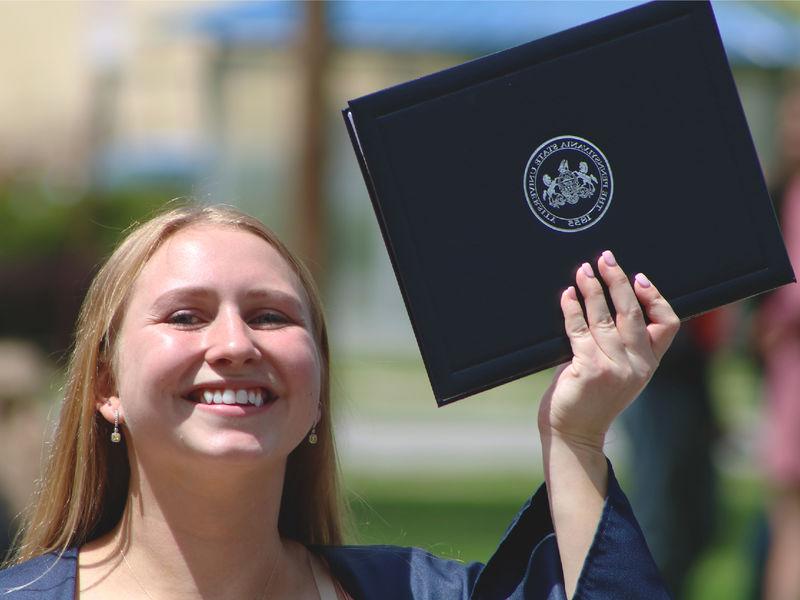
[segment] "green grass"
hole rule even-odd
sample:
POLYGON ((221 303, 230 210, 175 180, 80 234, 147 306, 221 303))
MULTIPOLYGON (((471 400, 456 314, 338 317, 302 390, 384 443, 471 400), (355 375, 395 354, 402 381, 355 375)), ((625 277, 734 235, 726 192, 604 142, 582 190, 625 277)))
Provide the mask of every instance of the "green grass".
POLYGON ((359 541, 368 544, 386 544, 421 547, 435 554, 464 561, 486 561, 501 538, 517 506, 511 503, 477 503, 466 501, 441 502, 420 500, 393 501, 389 498, 358 505, 356 512, 360 531, 359 541))
POLYGON ((375 478, 348 480, 350 504, 357 530, 356 542, 367 544, 389 544, 420 547, 440 556, 466 561, 485 561, 490 557, 516 513, 541 482, 541 477, 499 476, 463 479, 429 476, 419 478, 399 477, 380 479, 375 478))

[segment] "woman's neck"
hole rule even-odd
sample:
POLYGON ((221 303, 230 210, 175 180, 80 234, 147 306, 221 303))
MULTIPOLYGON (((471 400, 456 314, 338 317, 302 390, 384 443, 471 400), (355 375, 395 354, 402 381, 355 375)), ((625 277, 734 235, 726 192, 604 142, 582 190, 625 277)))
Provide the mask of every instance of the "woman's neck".
POLYGON ((102 585, 104 580, 116 590, 130 589, 130 597, 139 596, 156 600, 163 598, 261 598, 267 584, 272 589, 297 587, 305 578, 305 555, 301 546, 282 541, 277 530, 285 466, 249 468, 239 465, 206 465, 201 469, 156 465, 145 468, 133 460, 128 500, 120 524, 107 535, 85 546, 81 551, 81 598, 91 598, 92 583, 102 585), (268 583, 269 575, 274 572, 276 576, 268 583))
POLYGON ((240 552, 246 552, 252 544, 262 548, 267 541, 278 542, 278 519, 283 485, 285 464, 249 467, 240 465, 220 464, 181 466, 137 468, 132 469, 128 502, 125 511, 130 530, 130 539, 133 544, 169 544, 171 539, 175 544, 229 544, 241 547, 240 552))

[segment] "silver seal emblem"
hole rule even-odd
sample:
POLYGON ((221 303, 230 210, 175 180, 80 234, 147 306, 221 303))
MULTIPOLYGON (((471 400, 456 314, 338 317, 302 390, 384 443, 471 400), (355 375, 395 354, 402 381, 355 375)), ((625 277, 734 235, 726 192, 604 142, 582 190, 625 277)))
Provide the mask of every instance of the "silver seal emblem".
POLYGON ((597 146, 585 139, 575 136, 559 136, 546 141, 535 150, 527 163, 524 175, 524 191, 530 209, 541 222, 552 229, 565 232, 577 232, 593 226, 604 216, 610 205, 613 193, 613 177, 609 162, 597 146))

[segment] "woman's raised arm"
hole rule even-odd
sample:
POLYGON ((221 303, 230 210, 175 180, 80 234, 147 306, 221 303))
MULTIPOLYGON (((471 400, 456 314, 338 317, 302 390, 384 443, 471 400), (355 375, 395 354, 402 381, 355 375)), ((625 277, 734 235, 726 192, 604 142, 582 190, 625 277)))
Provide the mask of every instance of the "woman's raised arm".
POLYGON ((588 262, 577 271, 576 284, 585 301, 585 317, 574 287, 570 287, 562 293, 561 306, 573 354, 572 360, 558 369, 541 402, 538 421, 543 449, 544 468, 552 517, 558 543, 568 597, 572 597, 588 550, 592 543, 602 511, 607 488, 608 469, 603 450, 605 436, 613 420, 628 406, 647 383, 679 328, 679 320, 668 303, 643 274, 637 274, 632 285, 610 251, 605 251, 597 263, 599 273, 608 288, 616 313, 616 320, 611 314, 600 284, 588 262), (640 304, 644 307, 650 323, 645 323, 640 304))

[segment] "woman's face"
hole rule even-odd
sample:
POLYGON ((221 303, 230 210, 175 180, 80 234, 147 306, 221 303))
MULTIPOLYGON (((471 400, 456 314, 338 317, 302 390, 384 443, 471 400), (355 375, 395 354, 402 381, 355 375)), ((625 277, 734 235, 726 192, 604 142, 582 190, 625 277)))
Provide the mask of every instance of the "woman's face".
POLYGON ((283 460, 302 440, 318 417, 320 388, 320 358, 313 335, 308 299, 295 273, 274 248, 254 234, 223 226, 199 225, 182 230, 167 239, 148 262, 135 283, 121 327, 115 377, 122 416, 140 461, 149 455, 159 461, 194 459, 199 455, 230 461, 283 460))

